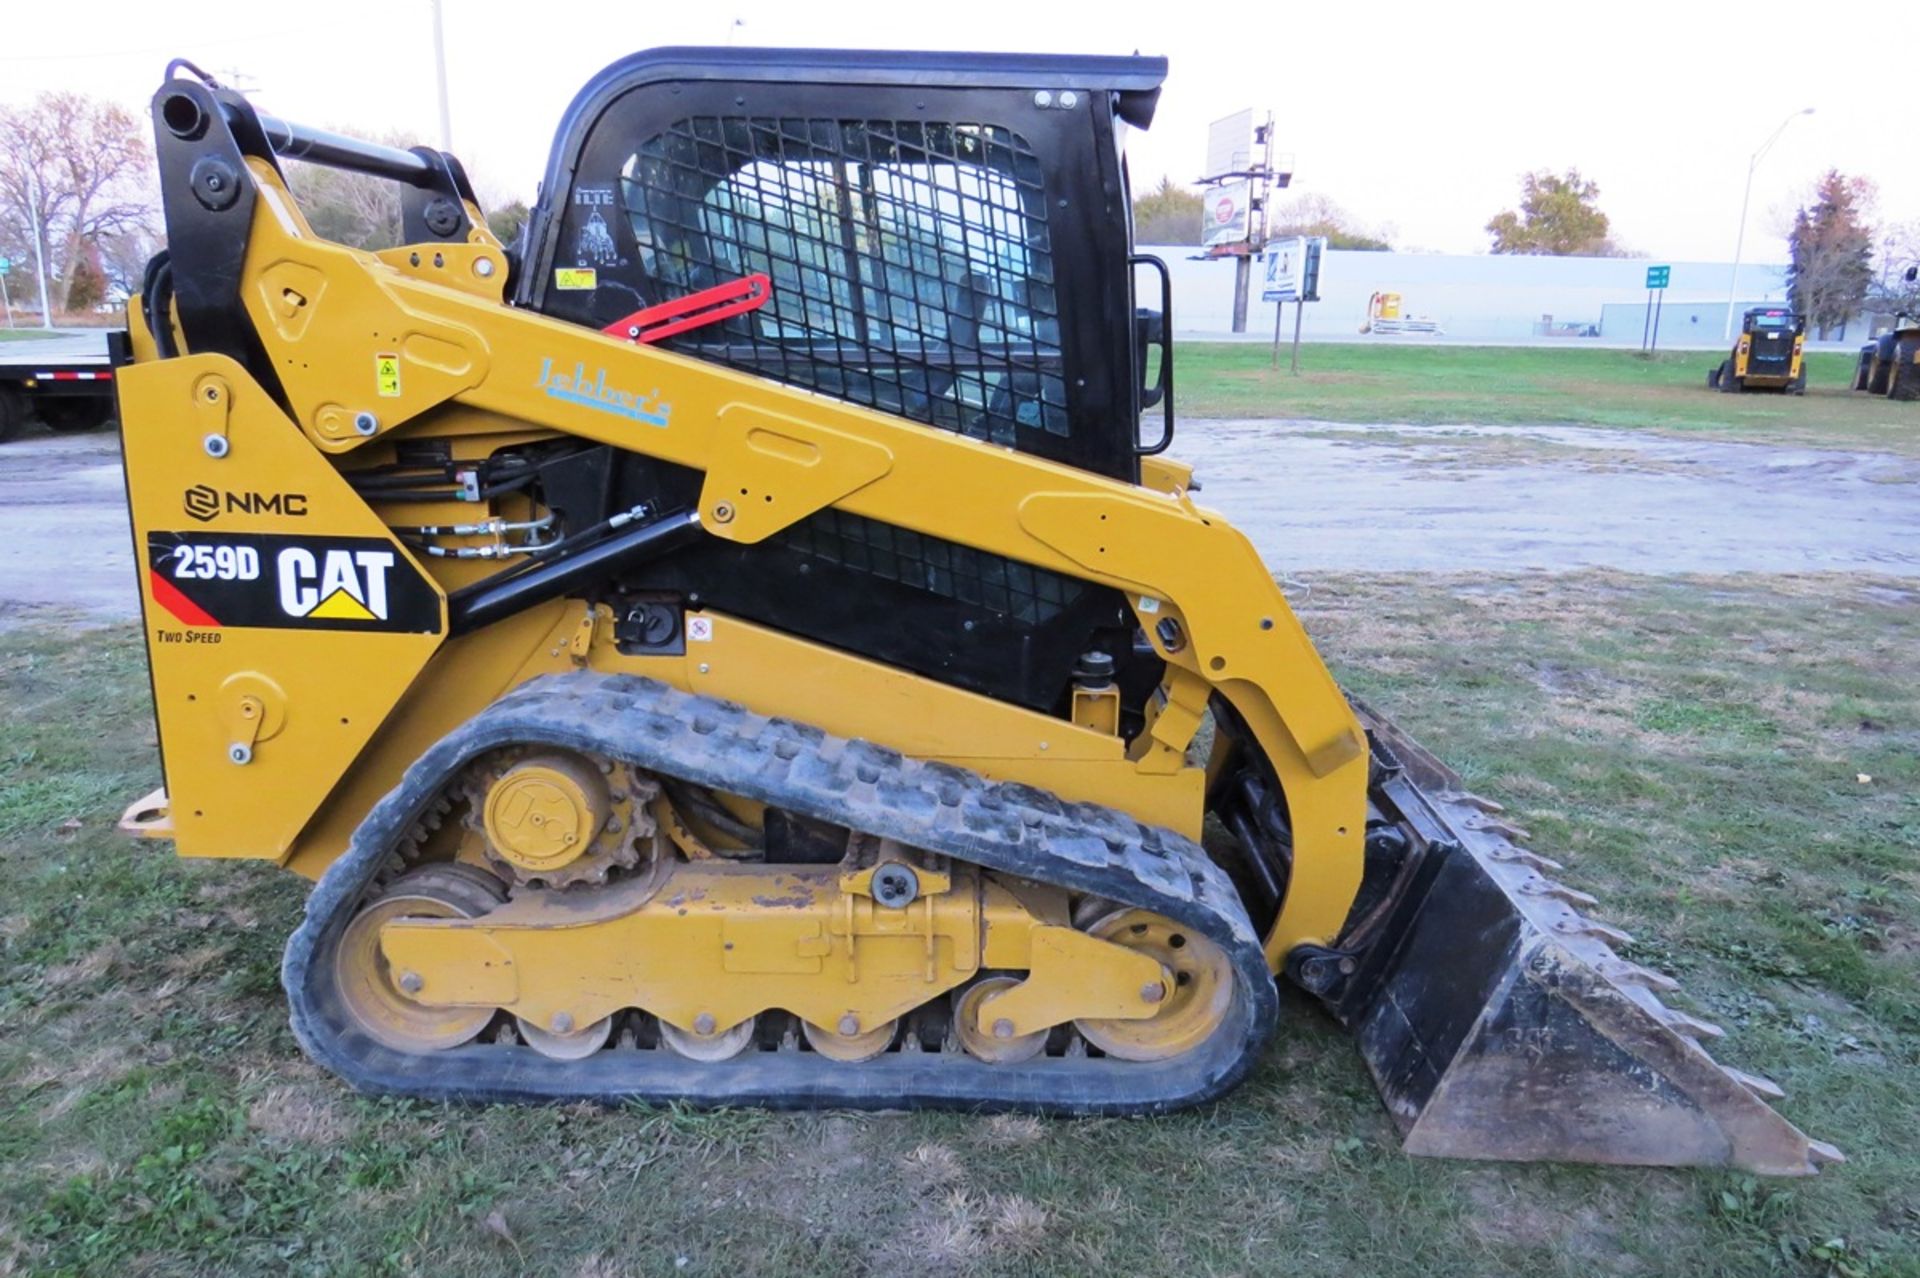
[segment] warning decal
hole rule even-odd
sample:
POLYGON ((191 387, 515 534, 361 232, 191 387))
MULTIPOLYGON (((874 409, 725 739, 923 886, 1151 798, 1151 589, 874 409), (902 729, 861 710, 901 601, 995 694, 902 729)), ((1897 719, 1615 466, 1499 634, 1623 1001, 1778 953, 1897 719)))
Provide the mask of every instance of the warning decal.
POLYGON ((318 538, 277 535, 228 535, 192 532, 153 532, 148 539, 149 581, 154 602, 179 622, 195 628, 235 627, 365 630, 387 632, 436 633, 440 630, 440 597, 431 583, 387 540, 376 538, 318 538))

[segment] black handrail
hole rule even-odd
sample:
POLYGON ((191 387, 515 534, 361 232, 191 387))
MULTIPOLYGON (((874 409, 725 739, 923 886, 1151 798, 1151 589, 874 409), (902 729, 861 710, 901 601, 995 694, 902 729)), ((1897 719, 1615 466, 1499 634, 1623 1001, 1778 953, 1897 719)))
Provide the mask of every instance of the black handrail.
MULTIPOLYGON (((1136 254, 1128 258, 1130 268, 1145 265, 1157 270, 1161 281, 1161 300, 1159 345, 1161 349, 1161 361, 1155 386, 1142 389, 1143 407, 1160 406, 1164 424, 1161 438, 1151 447, 1136 443, 1135 451, 1140 457, 1162 453, 1171 445, 1175 433, 1172 323, 1172 287, 1170 270, 1164 261, 1154 255, 1136 254)), ((1148 343, 1142 343, 1140 358, 1144 363, 1144 348, 1148 343)))

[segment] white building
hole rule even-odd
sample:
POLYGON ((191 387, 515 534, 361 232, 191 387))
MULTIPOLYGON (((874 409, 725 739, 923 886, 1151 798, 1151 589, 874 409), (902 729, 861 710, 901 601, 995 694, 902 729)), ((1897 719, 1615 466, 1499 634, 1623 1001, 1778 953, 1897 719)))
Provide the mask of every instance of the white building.
MULTIPOLYGON (((1311 339, 1391 342, 1424 339, 1359 335, 1373 293, 1399 293, 1403 315, 1433 319, 1446 339, 1486 342, 1564 341, 1573 344, 1639 347, 1646 324, 1648 266, 1670 265, 1670 284, 1661 300, 1660 347, 1717 347, 1722 344, 1732 266, 1728 263, 1662 262, 1657 259, 1486 255, 1452 255, 1328 250, 1322 264, 1319 302, 1306 305, 1301 333, 1311 339)), ((1143 247, 1168 263, 1174 276, 1174 331, 1197 339, 1230 335, 1235 266, 1231 260, 1195 260, 1196 247, 1143 247)), ((1751 306, 1786 300, 1785 266, 1742 263, 1734 306, 1736 315, 1751 306)), ((1276 305, 1259 301, 1257 275, 1247 323, 1249 336, 1272 337, 1276 305)), ((1157 296, 1157 282, 1142 276, 1139 296, 1157 296)), ((1283 332, 1290 338, 1294 319, 1289 305, 1283 332)), ((1849 345, 1865 339, 1849 331, 1849 345)))

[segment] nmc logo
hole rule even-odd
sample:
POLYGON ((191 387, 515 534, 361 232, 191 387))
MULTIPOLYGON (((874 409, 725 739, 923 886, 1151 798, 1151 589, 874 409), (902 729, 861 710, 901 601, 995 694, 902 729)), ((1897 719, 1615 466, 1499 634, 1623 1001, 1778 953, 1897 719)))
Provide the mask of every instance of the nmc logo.
POLYGON ((223 491, 204 484, 187 488, 183 494, 183 508, 189 516, 201 522, 207 522, 222 514, 271 515, 302 518, 308 514, 307 495, 299 493, 264 493, 256 491, 223 491))

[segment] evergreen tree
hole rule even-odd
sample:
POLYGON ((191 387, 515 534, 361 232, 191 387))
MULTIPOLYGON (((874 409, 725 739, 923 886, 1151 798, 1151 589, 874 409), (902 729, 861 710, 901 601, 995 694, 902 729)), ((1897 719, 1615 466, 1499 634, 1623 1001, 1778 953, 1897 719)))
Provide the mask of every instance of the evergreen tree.
POLYGON ((1797 211, 1789 238, 1791 261, 1788 273, 1789 300, 1794 309, 1805 316, 1819 337, 1834 329, 1844 339, 1846 323, 1860 312, 1872 280, 1873 231, 1864 218, 1873 197, 1873 187, 1864 179, 1847 177, 1831 169, 1818 182, 1813 203, 1797 211))

